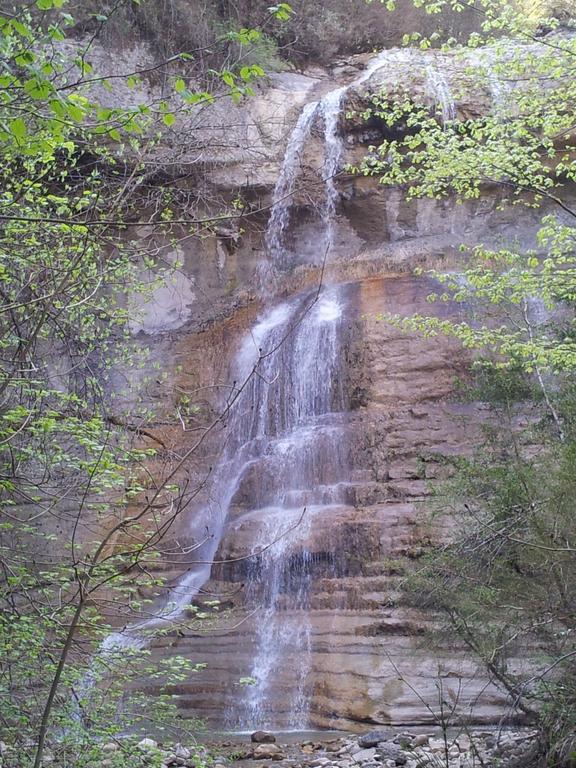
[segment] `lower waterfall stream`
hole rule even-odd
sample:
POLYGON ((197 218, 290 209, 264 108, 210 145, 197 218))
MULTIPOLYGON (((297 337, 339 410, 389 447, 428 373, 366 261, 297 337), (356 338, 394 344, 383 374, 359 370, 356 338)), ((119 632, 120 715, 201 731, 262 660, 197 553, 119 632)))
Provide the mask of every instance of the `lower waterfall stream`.
MULTIPOLYGON (((228 716, 229 726, 245 728, 270 726, 275 707, 270 701, 270 682, 277 669, 290 657, 293 680, 289 701, 282 706, 289 713, 286 726, 297 730, 307 726, 307 687, 310 658, 310 627, 306 611, 312 562, 310 554, 303 547, 309 527, 314 525, 314 513, 341 500, 342 491, 339 483, 345 471, 346 456, 337 434, 337 415, 346 409, 341 376, 341 329, 346 289, 339 287, 326 290, 316 300, 310 295, 291 303, 290 317, 302 313, 297 325, 289 336, 285 325, 271 326, 266 334, 264 349, 277 349, 251 383, 252 441, 256 445, 259 484, 251 487, 242 504, 248 511, 231 525, 241 527, 247 520, 256 521, 260 537, 254 542, 254 558, 248 562, 246 599, 249 609, 257 611, 252 670, 253 684, 246 687, 244 696, 228 716)), ((246 354, 246 344, 240 355, 246 354)))

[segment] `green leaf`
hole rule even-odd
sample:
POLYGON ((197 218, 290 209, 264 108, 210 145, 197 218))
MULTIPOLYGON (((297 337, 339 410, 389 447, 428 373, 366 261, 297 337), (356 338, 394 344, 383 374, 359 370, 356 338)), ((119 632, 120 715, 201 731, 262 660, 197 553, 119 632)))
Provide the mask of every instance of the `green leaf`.
POLYGON ((24 90, 34 99, 44 100, 48 98, 53 91, 53 87, 51 83, 45 79, 31 78, 24 83, 24 90))
POLYGON ((287 3, 280 3, 277 5, 268 7, 268 10, 274 17, 281 21, 285 21, 289 20, 293 12, 292 6, 287 3))
POLYGON ((27 127, 25 122, 23 118, 16 118, 10 122, 9 128, 10 132, 15 138, 19 140, 23 140, 27 135, 27 127))
POLYGON ((164 114, 162 119, 164 124, 168 127, 170 127, 176 122, 176 118, 173 113, 169 112, 168 112, 164 114))

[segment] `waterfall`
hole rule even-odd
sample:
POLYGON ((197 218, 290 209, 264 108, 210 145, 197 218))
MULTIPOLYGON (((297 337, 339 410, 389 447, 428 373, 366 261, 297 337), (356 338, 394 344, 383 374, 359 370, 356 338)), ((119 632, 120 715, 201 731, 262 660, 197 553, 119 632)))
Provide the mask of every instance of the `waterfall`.
MULTIPOLYGON (((360 76, 349 86, 336 89, 330 92, 319 101, 314 101, 305 105, 289 138, 279 175, 272 197, 272 212, 268 222, 265 237, 266 248, 274 266, 283 269, 289 266, 289 255, 284 242, 284 236, 289 224, 296 182, 301 171, 301 159, 314 121, 320 113, 324 122, 324 132, 325 154, 323 172, 325 191, 325 200, 322 214, 324 230, 324 256, 329 253, 334 243, 334 222, 338 197, 338 193, 334 179, 338 171, 342 157, 344 145, 339 128, 343 99, 349 87, 358 87, 372 76, 377 70, 381 68, 388 57, 388 52, 384 51, 374 57, 360 76)), ((272 283, 270 270, 263 268, 259 279, 261 284, 268 278, 272 283)))
POLYGON ((318 109, 318 102, 311 102, 304 107, 289 139, 280 173, 274 191, 272 199, 272 211, 266 231, 265 242, 273 261, 280 266, 284 266, 285 252, 283 245, 283 236, 289 222, 294 187, 300 168, 300 158, 318 109))
POLYGON ((504 82, 494 70, 493 62, 488 60, 487 67, 487 73, 488 85, 492 101, 492 111, 497 119, 502 120, 506 115, 510 109, 510 100, 512 96, 510 85, 504 82))
MULTIPOLYGON (((313 555, 306 550, 306 540, 318 511, 342 500, 338 482, 332 483, 329 494, 323 481, 338 481, 347 461, 332 417, 346 408, 339 375, 342 314, 345 303, 345 288, 327 289, 315 302, 311 294, 292 303, 297 324, 293 332, 267 361, 255 383, 257 411, 254 415, 252 433, 259 446, 259 487, 251 493, 247 503, 248 511, 231 524, 231 534, 252 522, 258 531, 248 569, 246 603, 249 611, 255 611, 255 649, 249 675, 255 682, 246 689, 244 698, 227 715, 232 727, 251 728, 273 726, 276 706, 274 684, 277 673, 289 657, 292 682, 289 691, 283 693, 286 728, 306 728, 308 716, 308 679, 311 657, 311 628, 307 612, 313 555)), ((282 328, 268 335, 266 347, 277 347, 282 328)))
POLYGON ((342 102, 346 89, 340 88, 330 93, 322 100, 321 104, 325 127, 325 159, 323 172, 325 181, 325 203, 323 215, 324 223, 324 239, 325 255, 330 252, 334 243, 334 222, 339 194, 334 179, 340 164, 343 148, 343 141, 339 129, 342 102))
POLYGON ((447 80, 444 74, 438 69, 432 65, 426 65, 426 77, 427 87, 437 106, 440 106, 442 116, 442 120, 444 125, 456 119, 456 105, 447 80))
MULTIPOLYGON (((283 693, 284 726, 299 729, 307 727, 311 684, 312 633, 308 609, 313 572, 318 556, 305 548, 317 514, 345 503, 348 454, 342 435, 342 415, 348 410, 343 383, 343 329, 348 290, 346 286, 320 287, 266 308, 242 341, 230 375, 240 390, 228 417, 225 442, 211 476, 209 500, 191 518, 187 536, 200 543, 191 555, 197 563, 190 566, 154 613, 106 637, 96 657, 104 661, 124 647, 143 648, 154 631, 184 618, 188 607, 211 576, 212 566, 224 538, 247 525, 254 526, 253 546, 247 559, 246 610, 256 612, 251 668, 244 671, 255 681, 228 713, 229 726, 251 728, 275 725, 275 680, 279 670, 290 658, 291 684, 283 693), (249 478, 257 470, 258 483, 249 478)), ((324 258, 334 246, 338 192, 335 182, 344 149, 339 124, 346 88, 339 88, 303 108, 286 146, 285 154, 272 198, 272 211, 265 234, 268 262, 275 276, 292 265, 284 240, 289 225, 295 186, 301 170, 301 161, 314 121, 321 116, 324 126, 324 158, 321 170, 324 182, 320 239, 324 258)), ((382 63, 383 56, 377 57, 353 85, 363 83, 382 63)), ((95 680, 93 674, 86 677, 87 687, 95 680)), ((261 269, 260 277, 272 275, 261 269)))

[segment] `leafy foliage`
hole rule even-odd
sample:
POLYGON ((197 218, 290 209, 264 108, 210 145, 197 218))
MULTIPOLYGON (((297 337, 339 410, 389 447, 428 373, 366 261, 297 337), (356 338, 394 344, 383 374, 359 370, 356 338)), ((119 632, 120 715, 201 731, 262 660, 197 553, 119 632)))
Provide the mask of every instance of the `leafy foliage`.
MULTIPOLYGON (((212 87, 195 88, 174 66, 187 55, 173 59, 165 72, 172 91, 161 103, 135 103, 117 107, 103 106, 93 95, 93 86, 110 84, 92 69, 89 52, 94 38, 82 45, 67 45, 66 36, 75 23, 63 0, 41 0, 0 13, 0 144, 2 187, 0 194, 0 640, 0 714, 3 738, 10 744, 3 766, 40 766, 48 744, 59 765, 100 765, 104 741, 114 739, 122 746, 111 759, 116 766, 151 765, 150 755, 131 754, 134 741, 118 739, 137 725, 151 726, 149 708, 141 689, 151 685, 161 692, 154 704, 154 728, 161 729, 174 724, 177 716, 170 687, 201 665, 174 656, 160 668, 152 666, 140 637, 117 644, 110 625, 157 616, 157 597, 164 584, 154 573, 163 541, 183 505, 184 493, 168 478, 149 489, 142 470, 156 452, 139 440, 147 412, 139 410, 137 428, 120 409, 111 381, 118 366, 128 371, 143 364, 143 352, 130 343, 129 322, 135 318, 137 301, 170 277, 170 270, 133 238, 134 224, 139 222, 138 182, 145 173, 146 154, 183 111, 209 106, 217 97, 239 100, 252 93, 251 85, 265 74, 259 64, 243 62, 212 73, 212 87), (142 279, 144 269, 155 277, 142 279)), ((170 236, 172 208, 163 198, 146 222, 170 236)), ((140 72, 120 74, 130 90, 138 84, 140 72)), ((238 32, 248 41, 260 37, 258 29, 238 32)), ((110 16, 101 12, 94 18, 100 31, 110 16)), ((148 630, 166 632, 161 616, 148 630)), ((285 17, 290 6, 282 4, 272 13, 285 17)), ((191 610, 191 623, 202 620, 202 613, 191 610)), ((132 0, 122 0, 115 7, 132 7, 132 0)))
MULTIPOLYGON (((572 74, 576 60, 576 36, 570 28, 570 7, 548 16, 545 4, 482 0, 474 4, 483 22, 464 48, 447 43, 439 55, 450 57, 466 69, 466 82, 455 95, 456 103, 469 93, 485 107, 476 116, 451 118, 425 99, 413 100, 405 94, 380 94, 365 115, 380 122, 384 138, 356 171, 377 176, 384 185, 402 185, 408 199, 426 197, 464 202, 490 193, 501 207, 529 207, 540 213, 540 227, 531 250, 510 242, 499 249, 484 245, 463 249, 463 268, 453 273, 432 272, 440 287, 430 301, 457 301, 468 314, 468 321, 454 322, 424 316, 386 319, 426 335, 447 334, 457 337, 476 354, 476 396, 488 402, 493 410, 484 427, 484 440, 468 459, 455 460, 452 480, 437 486, 437 514, 448 515, 455 530, 454 543, 433 552, 412 581, 414 598, 442 610, 450 633, 465 641, 526 716, 538 720, 542 728, 546 764, 569 765, 576 719, 575 583, 576 532, 573 501, 575 469, 574 375, 576 364, 574 333, 576 211, 572 203, 576 169, 573 140, 576 125, 576 93, 572 74)), ((449 7, 459 12, 468 4, 453 0, 417 0, 431 15, 449 7)), ((424 49, 439 45, 437 39, 407 34, 406 43, 424 49)))

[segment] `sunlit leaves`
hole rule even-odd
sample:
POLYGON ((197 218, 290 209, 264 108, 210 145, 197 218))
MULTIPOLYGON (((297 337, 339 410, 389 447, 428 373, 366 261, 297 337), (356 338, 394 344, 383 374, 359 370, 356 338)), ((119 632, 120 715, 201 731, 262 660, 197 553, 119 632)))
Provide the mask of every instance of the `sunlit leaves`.
MULTIPOLYGON (((519 362, 528 370, 571 371, 576 365, 573 322, 564 317, 562 328, 532 323, 525 305, 538 298, 550 312, 556 306, 573 307, 576 294, 576 265, 574 261, 576 212, 566 198, 565 183, 576 178, 576 162, 571 141, 576 123, 576 85, 572 76, 576 46, 573 38, 564 37, 554 41, 527 45, 525 35, 513 44, 495 42, 490 49, 478 49, 482 36, 476 33, 468 50, 452 52, 446 61, 455 63, 465 74, 465 84, 454 97, 481 104, 487 91, 493 105, 483 106, 475 116, 442 123, 426 97, 413 97, 413 92, 377 95, 365 117, 375 116, 387 127, 390 137, 371 149, 357 172, 378 177, 382 184, 402 187, 408 199, 424 197, 474 202, 489 194, 499 207, 557 208, 568 220, 545 216, 537 238, 537 253, 477 248, 461 270, 457 280, 433 272, 435 278, 444 283, 446 290, 432 298, 497 307, 504 321, 501 327, 458 324, 421 317, 408 322, 411 328, 427 333, 447 333, 458 337, 466 347, 490 349, 503 361, 519 362)), ((517 32, 517 17, 498 2, 480 2, 486 12, 500 14, 486 20, 488 29, 507 29, 510 34, 517 32)), ((422 2, 432 13, 455 4, 442 1, 432 3, 422 2)), ((407 34, 404 43, 422 48, 423 37, 407 34)))
POLYGON ((65 0, 36 0, 37 7, 41 10, 50 10, 54 8, 59 8, 63 7, 65 0))
POLYGON ((288 21, 293 13, 293 10, 290 4, 283 2, 273 6, 268 7, 269 12, 277 19, 281 21, 288 21))

